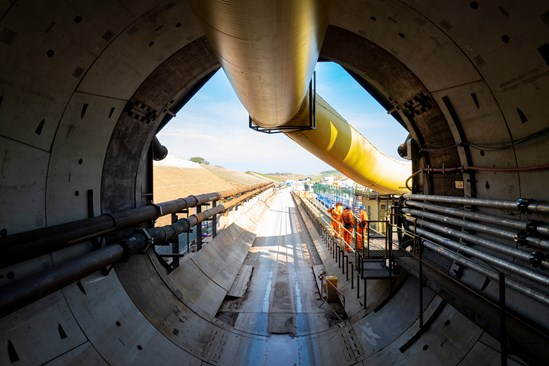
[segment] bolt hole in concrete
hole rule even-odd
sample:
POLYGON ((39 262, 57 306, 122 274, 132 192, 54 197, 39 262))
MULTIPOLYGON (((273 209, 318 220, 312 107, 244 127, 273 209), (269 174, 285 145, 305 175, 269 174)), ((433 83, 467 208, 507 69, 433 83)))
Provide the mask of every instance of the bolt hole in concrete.
POLYGON ((20 359, 11 340, 8 340, 7 345, 7 349, 9 358, 11 363, 13 363, 19 361, 20 359))
POLYGON ((77 286, 81 292, 85 295, 87 295, 86 291, 85 290, 81 281, 79 281, 75 284, 77 284, 77 286))
POLYGON ((58 332, 61 339, 64 339, 68 337, 64 329, 60 323, 58 323, 58 332))
POLYGON ((54 50, 50 49, 46 52, 47 57, 51 58, 52 57, 54 56, 54 50))
POLYGON ((45 123, 45 119, 42 119, 39 123, 35 131, 35 134, 40 135, 41 135, 42 130, 45 123))
POLYGON ((516 110, 518 115, 521 122, 522 123, 526 123, 528 120, 525 114, 522 110, 521 108, 517 107, 516 106, 516 110))

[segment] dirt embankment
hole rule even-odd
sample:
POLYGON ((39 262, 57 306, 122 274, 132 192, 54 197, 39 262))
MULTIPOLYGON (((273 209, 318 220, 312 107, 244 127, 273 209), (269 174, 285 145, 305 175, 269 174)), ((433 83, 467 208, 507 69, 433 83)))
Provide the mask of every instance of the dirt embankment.
MULTIPOLYGON (((168 161, 155 162, 154 167, 154 202, 161 202, 194 195, 212 192, 216 192, 253 185, 260 183, 268 182, 269 180, 243 173, 218 167, 206 166, 187 161, 170 159, 165 159, 168 161)), ((159 226, 170 224, 170 216, 158 219, 156 225, 159 226)))

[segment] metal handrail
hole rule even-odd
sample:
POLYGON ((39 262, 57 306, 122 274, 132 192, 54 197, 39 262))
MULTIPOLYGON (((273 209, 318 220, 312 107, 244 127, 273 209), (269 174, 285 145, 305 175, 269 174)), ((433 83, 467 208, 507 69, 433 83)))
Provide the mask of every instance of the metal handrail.
POLYGON ((129 235, 118 238, 117 242, 108 245, 69 261, 18 280, 0 289, 0 318, 47 295, 52 293, 84 277, 109 266, 122 260, 128 260, 133 254, 146 252, 156 242, 166 241, 176 237, 180 234, 189 230, 209 217, 222 213, 254 195, 259 193, 269 188, 262 187, 252 191, 232 200, 204 211, 179 220, 170 225, 146 229, 140 229, 129 235))
POLYGON ((148 205, 127 210, 71 222, 12 235, 0 239, 0 268, 27 260, 61 249, 71 246, 79 242, 109 233, 124 228, 132 227, 168 214, 180 212, 184 209, 213 201, 226 199, 261 189, 267 189, 273 186, 273 183, 262 183, 242 188, 190 196, 160 203, 148 205))

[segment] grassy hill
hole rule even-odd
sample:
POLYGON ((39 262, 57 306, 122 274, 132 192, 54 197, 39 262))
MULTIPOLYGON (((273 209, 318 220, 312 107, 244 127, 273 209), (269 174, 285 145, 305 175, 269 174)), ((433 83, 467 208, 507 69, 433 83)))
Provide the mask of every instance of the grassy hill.
MULTIPOLYGON (((257 184, 271 181, 268 179, 222 168, 199 164, 184 160, 172 158, 168 158, 159 162, 155 162, 153 167, 154 181, 154 202, 163 202, 192 195, 223 191, 257 184)), ((159 218, 157 225, 164 225, 169 224, 170 217, 159 218)))

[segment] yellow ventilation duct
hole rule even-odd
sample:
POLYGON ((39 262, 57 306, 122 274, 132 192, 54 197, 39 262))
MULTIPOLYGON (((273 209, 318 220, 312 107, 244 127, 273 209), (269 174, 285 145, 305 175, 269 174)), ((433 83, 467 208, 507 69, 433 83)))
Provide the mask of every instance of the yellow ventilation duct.
POLYGON ((405 186, 405 181, 411 173, 411 168, 408 162, 398 161, 389 157, 378 150, 374 146, 346 121, 317 94, 316 99, 316 129, 291 132, 285 134, 304 148, 354 181, 381 193, 400 194, 410 192, 405 186))
MULTIPOLYGON (((328 23, 331 0, 189 0, 190 5, 201 22, 207 37, 237 95, 249 113, 252 121, 256 126, 269 129, 309 125, 310 111, 308 90, 328 23)), ((306 130, 286 133, 289 137, 309 151, 350 178, 381 193, 406 193, 405 181, 410 172, 410 167, 388 157, 376 149, 320 98, 316 95, 316 130, 306 130)))
MULTIPOLYGON (((191 7, 200 20, 207 37, 237 95, 249 113, 251 118, 256 125, 267 128, 275 128, 288 124, 301 109, 306 110, 308 85, 312 77, 328 23, 328 18, 331 1, 307 0, 189 0, 191 7)), ((308 112, 306 118, 308 122, 308 112)))

